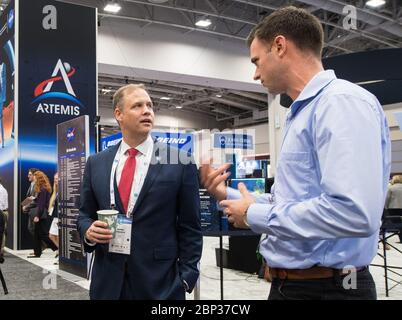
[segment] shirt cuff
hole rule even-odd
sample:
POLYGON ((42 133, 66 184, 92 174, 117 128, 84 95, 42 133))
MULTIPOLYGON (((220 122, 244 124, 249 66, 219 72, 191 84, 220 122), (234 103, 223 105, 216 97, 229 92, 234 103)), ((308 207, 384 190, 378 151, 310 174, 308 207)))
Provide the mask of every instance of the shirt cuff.
POLYGON ((268 233, 268 223, 269 219, 268 218, 270 210, 273 206, 269 204, 265 204, 255 203, 250 205, 247 211, 247 222, 250 226, 251 229, 256 233, 268 233))
POLYGON ((230 200, 242 199, 240 198, 242 197, 240 191, 236 189, 230 188, 232 187, 227 187, 227 198, 225 199, 230 200))
POLYGON ((85 236, 84 239, 85 244, 89 245, 87 246, 91 246, 91 247, 96 245, 96 243, 92 243, 87 240, 85 236))
MULTIPOLYGON (((241 194, 238 190, 228 187, 227 188, 227 195, 226 200, 232 200, 241 199, 241 194)), ((220 206, 219 201, 216 201, 218 211, 223 211, 223 208, 220 206)))

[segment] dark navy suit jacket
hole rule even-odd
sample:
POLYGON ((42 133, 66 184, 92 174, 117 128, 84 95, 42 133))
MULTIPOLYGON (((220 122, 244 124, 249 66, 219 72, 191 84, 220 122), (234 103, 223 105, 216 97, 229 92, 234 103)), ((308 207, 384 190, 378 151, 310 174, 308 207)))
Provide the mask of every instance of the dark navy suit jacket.
MULTIPOLYGON (((198 174, 195 164, 172 164, 170 151, 175 150, 176 158, 178 151, 163 144, 155 143, 151 164, 133 211, 131 255, 125 255, 108 252, 108 245, 84 246, 87 253, 95 250, 95 254, 90 291, 90 299, 119 299, 123 288, 123 280, 128 279, 131 292, 130 296, 134 299, 185 299, 185 293, 182 280, 186 281, 191 291, 194 287, 199 276, 198 264, 202 251, 202 239, 200 219, 198 174), (125 271, 129 276, 125 278, 125 271)), ((97 210, 110 208, 110 179, 112 163, 119 147, 118 145, 88 158, 86 165, 81 192, 81 203, 77 227, 82 239, 90 226, 97 218, 97 210)), ((115 189, 117 209, 123 213, 121 202, 115 185, 115 189)))

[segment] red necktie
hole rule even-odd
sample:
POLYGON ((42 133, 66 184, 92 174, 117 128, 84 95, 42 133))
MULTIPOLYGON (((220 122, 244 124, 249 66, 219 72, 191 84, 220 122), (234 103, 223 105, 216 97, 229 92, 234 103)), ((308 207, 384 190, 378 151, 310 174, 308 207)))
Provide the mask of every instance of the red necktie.
POLYGON ((130 195, 135 172, 136 164, 136 159, 135 157, 139 151, 131 147, 131 149, 128 149, 128 157, 124 165, 119 184, 118 189, 119 193, 125 212, 127 213, 130 195))

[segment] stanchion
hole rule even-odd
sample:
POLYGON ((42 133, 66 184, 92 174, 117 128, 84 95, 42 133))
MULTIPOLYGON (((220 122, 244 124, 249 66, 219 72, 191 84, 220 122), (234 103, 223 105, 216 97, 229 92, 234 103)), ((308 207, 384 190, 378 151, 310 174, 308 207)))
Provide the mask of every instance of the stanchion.
MULTIPOLYGON (((224 298, 223 285, 223 239, 222 235, 219 236, 220 242, 220 249, 219 253, 220 265, 220 282, 221 300, 225 299, 224 298)), ((223 212, 221 212, 219 222, 219 229, 222 233, 222 220, 223 212)))
POLYGON ((9 294, 8 293, 8 291, 4 277, 2 273, 1 268, 0 269, 0 280, 2 284, 4 292, 5 295, 9 294))

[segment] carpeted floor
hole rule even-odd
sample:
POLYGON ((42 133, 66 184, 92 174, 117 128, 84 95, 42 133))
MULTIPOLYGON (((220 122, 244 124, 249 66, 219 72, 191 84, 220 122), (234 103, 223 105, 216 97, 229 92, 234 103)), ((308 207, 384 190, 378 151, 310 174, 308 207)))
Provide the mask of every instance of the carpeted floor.
POLYGON ((41 268, 20 258, 7 253, 5 255, 5 262, 0 266, 8 288, 9 294, 5 295, 2 287, 0 283, 0 300, 89 300, 88 291, 81 287, 41 268))

